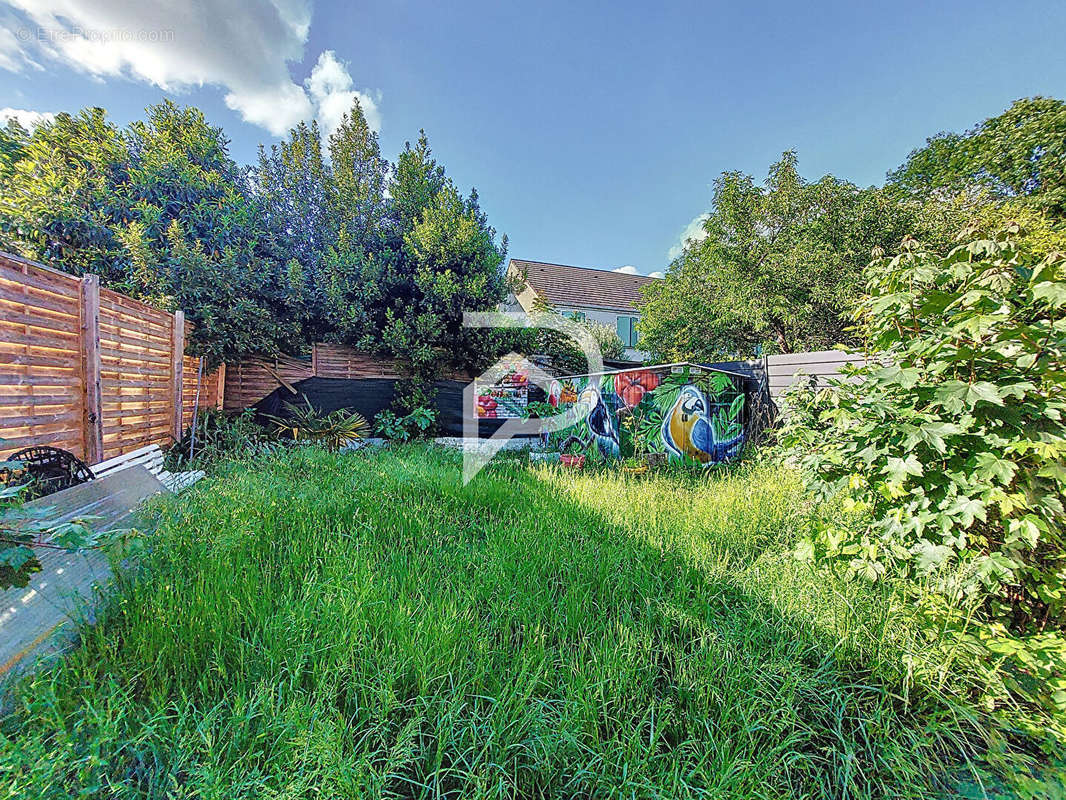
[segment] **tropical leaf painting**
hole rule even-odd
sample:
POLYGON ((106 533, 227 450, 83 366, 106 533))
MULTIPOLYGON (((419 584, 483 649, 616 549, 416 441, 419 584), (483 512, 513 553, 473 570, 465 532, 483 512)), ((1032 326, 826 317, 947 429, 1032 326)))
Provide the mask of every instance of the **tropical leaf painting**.
POLYGON ((711 423, 716 436, 720 439, 729 439, 743 432, 743 427, 740 418, 744 405, 745 395, 741 393, 736 395, 728 407, 720 407, 711 418, 711 423))
MULTIPOLYGON (((577 395, 592 380, 597 380, 602 397, 615 416, 615 425, 619 435, 622 456, 629 456, 639 452, 668 452, 662 433, 663 422, 674 408, 682 391, 688 386, 696 386, 706 399, 706 419, 717 441, 726 441, 742 435, 744 431, 742 419, 745 399, 740 381, 734 376, 727 373, 693 370, 686 366, 677 372, 659 372, 660 380, 657 386, 643 395, 636 407, 629 407, 616 395, 614 373, 574 381, 577 395)), ((560 432, 559 442, 572 434, 585 445, 584 452, 595 459, 598 453, 586 424, 582 422, 565 432, 560 432)), ((696 464, 702 463, 686 455, 679 460, 696 464)))

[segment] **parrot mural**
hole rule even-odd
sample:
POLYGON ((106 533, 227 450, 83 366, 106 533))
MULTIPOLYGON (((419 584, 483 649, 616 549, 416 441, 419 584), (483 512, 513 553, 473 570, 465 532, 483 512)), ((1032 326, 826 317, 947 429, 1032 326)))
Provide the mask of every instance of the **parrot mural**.
POLYGON ((695 458, 704 464, 726 460, 736 455, 745 440, 743 432, 727 440, 717 441, 709 416, 708 404, 705 395, 697 386, 690 384, 683 387, 673 406, 664 417, 661 430, 663 442, 670 453, 679 457, 685 455, 695 458))
POLYGON ((736 457, 745 441, 742 415, 745 399, 742 382, 723 371, 699 371, 691 377, 688 368, 651 367, 553 380, 546 392, 547 403, 561 410, 572 407, 581 421, 562 431, 556 444, 564 454, 577 444, 581 453, 589 455, 595 452, 607 459, 626 457, 630 461, 661 454, 676 458, 689 458, 704 466, 736 457))

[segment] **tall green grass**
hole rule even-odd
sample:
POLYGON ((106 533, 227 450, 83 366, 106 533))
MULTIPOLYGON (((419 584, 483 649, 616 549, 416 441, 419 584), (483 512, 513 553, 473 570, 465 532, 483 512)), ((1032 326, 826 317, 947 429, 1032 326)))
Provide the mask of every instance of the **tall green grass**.
POLYGON ((928 686, 908 684, 909 664, 927 650, 907 612, 888 595, 816 575, 787 555, 791 541, 810 521, 806 497, 789 471, 749 466, 730 474, 633 479, 611 473, 575 474, 511 464, 493 465, 464 489, 457 454, 415 446, 380 453, 335 455, 306 449, 234 465, 159 509, 160 525, 143 571, 125 575, 99 623, 68 658, 17 687, 17 710, 0 723, 0 797, 455 797, 913 797, 950 795, 960 781, 980 791, 966 764, 984 746, 977 716, 928 686))

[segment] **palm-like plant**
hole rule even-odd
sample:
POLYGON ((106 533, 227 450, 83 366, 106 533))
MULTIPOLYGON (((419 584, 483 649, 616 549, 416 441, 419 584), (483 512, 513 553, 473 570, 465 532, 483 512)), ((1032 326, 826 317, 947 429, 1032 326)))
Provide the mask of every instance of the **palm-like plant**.
POLYGON ((357 412, 346 409, 339 409, 324 415, 319 413, 304 395, 302 403, 285 403, 288 413, 286 417, 269 417, 279 434, 289 436, 295 441, 320 443, 333 451, 364 437, 370 425, 365 418, 357 412))

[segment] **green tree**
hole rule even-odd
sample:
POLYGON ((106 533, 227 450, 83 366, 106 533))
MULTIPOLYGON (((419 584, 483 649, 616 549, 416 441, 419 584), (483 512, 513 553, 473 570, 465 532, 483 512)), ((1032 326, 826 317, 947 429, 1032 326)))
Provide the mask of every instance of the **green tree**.
MULTIPOLYGON (((494 348, 492 335, 462 327, 463 312, 493 309, 506 295, 502 266, 507 240, 499 242, 479 204, 476 191, 464 198, 433 157, 424 132, 413 148, 409 143, 399 158, 389 184, 390 202, 383 208, 378 247, 372 250, 364 246, 339 247, 333 255, 330 269, 342 289, 337 297, 340 339, 361 349, 394 359, 421 387, 418 393, 425 397, 427 385, 450 369, 476 369, 494 348)), ((375 149, 367 150, 372 160, 375 149)))
POLYGON ((829 175, 810 183, 799 175, 795 153, 785 152, 781 161, 772 166, 764 186, 758 186, 751 176, 736 172, 724 173, 716 182, 712 209, 704 225, 705 239, 690 243, 670 267, 664 280, 647 287, 639 325, 643 346, 666 360, 712 360, 734 356, 750 356, 765 350, 788 352, 857 342, 849 327, 847 309, 860 292, 862 270, 873 247, 893 248, 913 226, 919 204, 902 204, 878 189, 862 189, 829 175))
POLYGON ((426 133, 422 130, 414 147, 407 141, 403 152, 399 155, 389 187, 398 234, 402 237, 403 233, 413 228, 419 219, 424 209, 428 208, 434 197, 445 187, 447 180, 444 169, 433 157, 426 133))
POLYGON ((272 353, 300 346, 301 322, 291 311, 293 294, 285 266, 272 258, 262 229, 261 214, 240 169, 228 154, 228 142, 221 130, 208 124, 199 109, 180 107, 168 101, 149 108, 147 118, 122 131, 107 121, 103 109, 86 109, 77 115, 59 114, 54 122, 37 125, 31 135, 4 148, 12 160, 7 179, 0 186, 0 216, 5 238, 19 252, 77 274, 96 272, 108 286, 169 310, 181 308, 196 326, 190 348, 215 362, 255 353, 272 353))
POLYGON ((125 291, 148 298, 156 297, 158 305, 183 309, 195 326, 190 350, 207 356, 212 364, 226 359, 235 360, 249 354, 270 354, 295 351, 306 342, 299 301, 304 287, 292 283, 289 265, 271 257, 260 208, 250 193, 243 172, 228 154, 228 142, 221 129, 208 124, 201 111, 165 102, 150 108, 146 121, 132 123, 127 136, 131 157, 127 184, 118 188, 130 197, 129 221, 113 226, 131 256, 125 291))
POLYGON ((358 100, 354 99, 352 110, 345 114, 340 125, 330 138, 329 149, 335 187, 331 195, 331 212, 335 221, 346 237, 345 246, 357 252, 372 252, 379 247, 380 226, 387 210, 385 190, 389 166, 388 161, 382 157, 377 135, 368 125, 358 100))
POLYGON ((122 283, 127 275, 128 258, 114 228, 127 220, 130 201, 121 189, 127 184, 130 161, 129 147, 120 130, 107 121, 103 108, 88 108, 75 115, 60 112, 53 121, 37 125, 31 134, 7 147, 8 157, 15 159, 0 187, 0 214, 9 244, 24 256, 41 260, 77 274, 95 272, 109 285, 122 283))
POLYGON ((328 329, 329 306, 328 283, 323 272, 325 255, 336 244, 338 224, 334 209, 335 186, 330 165, 323 155, 321 136, 317 122, 302 122, 290 131, 288 138, 267 151, 261 145, 257 164, 250 172, 250 179, 265 237, 264 244, 271 259, 285 265, 286 283, 291 306, 301 318, 307 340, 323 339, 328 329))
POLYGON ((887 175, 889 185, 909 195, 954 194, 977 190, 987 192, 998 199, 1022 198, 1054 217, 1066 218, 1066 102, 1052 98, 1034 97, 1017 100, 1002 114, 985 120, 964 133, 941 133, 929 139, 924 147, 914 150, 904 164, 887 175))
POLYGON ((398 253, 401 246, 392 217, 393 210, 385 195, 389 164, 381 155, 378 137, 367 124, 359 102, 355 100, 352 107, 331 137, 329 144, 333 182, 329 212, 336 227, 336 237, 326 256, 323 268, 323 288, 328 294, 331 337, 373 351, 380 351, 380 328, 372 327, 381 321, 368 309, 379 308, 390 288, 383 280, 390 274, 389 265, 398 264, 398 253))
MULTIPOLYGON (((29 139, 29 134, 15 118, 8 120, 7 126, 0 127, 0 186, 8 185, 13 178, 17 163, 23 158, 29 139)), ((4 208, 0 205, 0 249, 15 251, 19 249, 17 239, 19 235, 14 215, 4 212, 4 208)))

